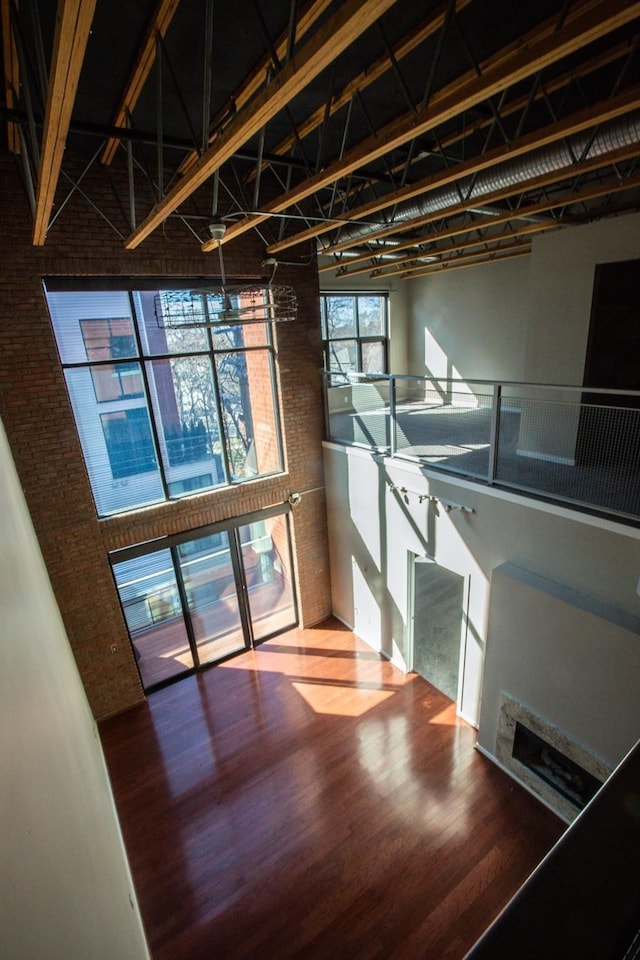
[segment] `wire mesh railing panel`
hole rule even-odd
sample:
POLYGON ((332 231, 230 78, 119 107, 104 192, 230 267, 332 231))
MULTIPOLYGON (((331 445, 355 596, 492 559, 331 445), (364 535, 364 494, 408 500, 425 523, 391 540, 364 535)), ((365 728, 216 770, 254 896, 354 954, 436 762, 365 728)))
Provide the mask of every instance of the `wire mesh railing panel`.
POLYGON ((635 519, 640 517, 640 392, 618 392, 551 385, 449 381, 405 376, 378 377, 355 374, 329 374, 326 381, 329 439, 346 444, 355 444, 415 461, 439 469, 546 499, 635 519))
POLYGON ((452 388, 450 384, 444 390, 441 383, 427 381, 420 399, 415 395, 410 402, 396 402, 396 453, 418 459, 434 467, 485 480, 489 480, 490 462, 492 394, 478 393, 452 388))
POLYGON ((390 451, 390 413, 389 402, 390 388, 388 379, 360 380, 353 378, 347 383, 337 383, 334 376, 327 387, 327 414, 329 439, 336 442, 363 445, 379 451, 390 451))
POLYGON ((640 515, 640 409, 603 404, 559 402, 522 398, 510 400, 509 409, 500 411, 495 479, 500 484, 561 500, 632 516, 640 515))

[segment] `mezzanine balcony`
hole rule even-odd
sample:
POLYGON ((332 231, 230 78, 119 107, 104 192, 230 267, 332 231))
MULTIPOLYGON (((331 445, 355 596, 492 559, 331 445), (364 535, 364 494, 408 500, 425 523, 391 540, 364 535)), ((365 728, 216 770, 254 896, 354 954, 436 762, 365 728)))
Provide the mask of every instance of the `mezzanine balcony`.
POLYGON ((640 522, 640 392, 600 390, 580 387, 358 374, 339 374, 325 373, 327 439, 334 442, 362 446, 385 455, 411 460, 431 469, 459 475, 469 480, 636 523, 640 522))

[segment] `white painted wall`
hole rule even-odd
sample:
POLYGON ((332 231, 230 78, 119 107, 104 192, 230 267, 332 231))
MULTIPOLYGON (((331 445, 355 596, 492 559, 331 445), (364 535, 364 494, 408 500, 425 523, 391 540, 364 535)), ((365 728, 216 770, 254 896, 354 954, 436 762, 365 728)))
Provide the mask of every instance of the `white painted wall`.
POLYGON ((529 278, 527 338, 525 356, 524 379, 531 382, 582 385, 590 318, 596 264, 640 258, 640 214, 632 214, 538 236, 533 243, 529 278))
POLYGON ((437 376, 574 385, 582 384, 596 264, 640 258, 640 214, 632 214, 577 227, 541 234, 533 238, 531 256, 405 281, 408 316, 408 373, 419 376, 437 376))
POLYGON ((433 276, 406 281, 409 316, 408 344, 409 354, 408 373, 418 376, 450 377, 466 379, 523 380, 527 321, 526 298, 529 285, 529 258, 524 257, 433 276))
MULTIPOLYGON (((430 557, 469 580, 469 612, 462 695, 458 707, 463 718, 478 723, 485 649, 491 641, 488 629, 491 576, 494 569, 507 561, 636 616, 640 616, 640 598, 636 591, 640 569, 640 530, 486 488, 421 470, 417 465, 369 455, 366 451, 325 444, 324 452, 328 510, 333 604, 336 615, 372 646, 402 666, 407 664, 409 561, 411 553, 430 557), (426 494, 473 508, 473 514, 436 508, 418 497, 426 494), (389 489, 389 482, 408 491, 406 497, 389 489)), ((523 675, 533 671, 541 686, 552 679, 539 646, 523 643, 516 658, 523 675)), ((569 661, 565 665, 576 693, 584 679, 580 657, 572 657, 579 642, 580 626, 576 619, 569 661)), ((627 683, 627 662, 611 662, 603 655, 603 665, 613 682, 627 683)))
POLYGON ((517 566, 506 564, 493 571, 485 675, 478 744, 489 753, 495 754, 500 694, 504 692, 562 731, 571 740, 614 769, 640 737, 640 697, 637 692, 640 673, 640 619, 584 593, 567 589, 562 584, 539 577, 517 566))
POLYGON ((0 424, 0 500, 3 509, 0 530, 0 609, 2 618, 0 692, 3 716, 0 731, 0 806, 2 837, 0 848, 0 956, 12 960, 145 960, 149 957, 99 739, 53 595, 3 431, 0 424))

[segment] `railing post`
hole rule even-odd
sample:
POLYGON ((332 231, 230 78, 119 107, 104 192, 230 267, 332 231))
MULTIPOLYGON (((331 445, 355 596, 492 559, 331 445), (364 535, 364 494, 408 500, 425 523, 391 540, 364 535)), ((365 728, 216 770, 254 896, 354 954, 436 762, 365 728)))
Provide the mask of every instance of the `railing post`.
POLYGON ((397 437, 396 428, 396 382, 394 376, 390 376, 389 383, 389 403, 390 419, 389 428, 390 456, 393 457, 396 455, 396 441, 397 437))
POLYGON ((501 400, 501 384, 495 383, 493 391, 490 442, 488 472, 487 480, 489 484, 493 485, 496 480, 497 461, 499 442, 499 424, 501 400))

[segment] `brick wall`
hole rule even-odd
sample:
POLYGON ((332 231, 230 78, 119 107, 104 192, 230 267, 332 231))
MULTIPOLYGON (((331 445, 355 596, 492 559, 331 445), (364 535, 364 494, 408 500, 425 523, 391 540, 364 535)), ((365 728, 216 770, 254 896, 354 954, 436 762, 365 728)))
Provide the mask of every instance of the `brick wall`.
MULTIPOLYGON (((273 415, 271 378, 264 351, 248 351, 245 356, 248 378, 248 388, 251 400, 251 410, 253 419, 252 432, 254 438, 256 461, 259 472, 265 473, 277 469, 279 461, 278 440, 273 415)), ((244 342, 247 347, 255 346, 260 347, 264 345, 264 331, 262 325, 248 324, 245 329, 244 342)))
MULTIPOLYGON (((278 268, 278 282, 294 285, 299 301, 298 321, 276 328, 286 474, 252 482, 231 489, 202 494, 104 520, 97 518, 40 282, 44 276, 99 277, 169 276, 191 278, 217 274, 218 255, 203 255, 195 238, 179 221, 171 219, 136 250, 127 252, 114 227, 126 236, 129 232, 125 217, 127 205, 124 171, 97 167, 82 180, 82 189, 113 223, 109 225, 79 193, 74 194, 41 249, 31 246, 31 216, 15 159, 4 157, 0 159, 0 256, 0 410, 56 597, 92 708, 98 719, 123 710, 143 698, 108 560, 110 550, 259 510, 285 501, 293 490, 303 495, 292 513, 296 578, 302 624, 308 626, 331 612, 321 452, 323 430, 318 282, 315 265, 278 268)), ((224 248, 227 276, 262 277, 264 252, 260 238, 251 231, 224 248)))

